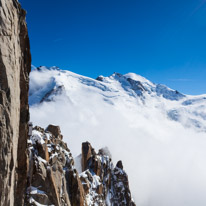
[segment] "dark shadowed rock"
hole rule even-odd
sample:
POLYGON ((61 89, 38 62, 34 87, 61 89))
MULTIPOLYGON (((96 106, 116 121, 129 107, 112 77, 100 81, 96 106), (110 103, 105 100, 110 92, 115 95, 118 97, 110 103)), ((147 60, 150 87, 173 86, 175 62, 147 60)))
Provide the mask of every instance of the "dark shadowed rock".
POLYGON ((123 170, 123 166, 122 161, 118 161, 116 165, 116 167, 117 167, 123 170))
POLYGON ((87 163, 89 159, 90 159, 92 155, 92 151, 93 149, 90 144, 89 142, 85 142, 83 143, 82 144, 82 171, 85 171, 87 168, 88 163, 87 165, 87 163))
POLYGON ((99 76, 95 79, 99 81, 103 81, 104 77, 103 76, 99 76))

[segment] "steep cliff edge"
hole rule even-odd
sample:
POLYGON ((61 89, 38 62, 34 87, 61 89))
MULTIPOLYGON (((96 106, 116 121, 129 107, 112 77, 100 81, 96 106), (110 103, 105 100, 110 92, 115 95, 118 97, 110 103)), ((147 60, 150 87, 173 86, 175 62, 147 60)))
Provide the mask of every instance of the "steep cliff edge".
POLYGON ((26 12, 22 9, 17 0, 1 0, 0 3, 0 205, 23 205, 26 186, 27 160, 27 156, 26 152, 27 146, 27 139, 28 129, 27 123, 29 119, 28 92, 29 78, 28 76, 31 68, 31 59, 29 41, 25 19, 26 12))

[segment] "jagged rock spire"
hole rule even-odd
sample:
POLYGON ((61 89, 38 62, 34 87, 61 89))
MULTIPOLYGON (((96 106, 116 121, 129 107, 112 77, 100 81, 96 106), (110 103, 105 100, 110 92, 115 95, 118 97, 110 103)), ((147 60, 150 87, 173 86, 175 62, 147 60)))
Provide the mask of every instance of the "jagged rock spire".
POLYGON ((35 127, 29 140, 30 156, 30 164, 28 176, 27 201, 26 205, 51 204, 59 206, 61 205, 84 206, 92 206, 96 205, 103 206, 111 205, 126 206, 131 206, 135 205, 131 197, 127 175, 123 169, 122 162, 118 162, 116 167, 114 168, 111 158, 111 156, 107 148, 102 148, 97 154, 89 142, 82 143, 82 173, 79 174, 75 168, 74 160, 67 146, 63 141, 59 126, 49 125, 46 130, 39 127, 35 127))

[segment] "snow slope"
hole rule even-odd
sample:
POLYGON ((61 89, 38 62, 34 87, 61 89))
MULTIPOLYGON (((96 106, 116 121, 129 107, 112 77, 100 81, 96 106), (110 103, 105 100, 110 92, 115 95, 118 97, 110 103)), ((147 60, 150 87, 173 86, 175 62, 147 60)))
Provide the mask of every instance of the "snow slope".
POLYGON ((91 142, 94 147, 99 148, 105 146, 109 147, 115 161, 121 159, 129 176, 131 188, 135 201, 137 205, 146 206, 181 206, 185 205, 190 206, 199 206, 206 205, 206 197, 205 197, 206 185, 206 95, 192 96, 182 94, 163 85, 153 83, 143 77, 136 74, 130 73, 123 75, 115 73, 108 77, 99 76, 96 80, 67 71, 60 70, 56 67, 49 68, 45 67, 40 67, 32 71, 30 75, 30 95, 29 99, 30 105, 31 120, 35 124, 45 127, 49 124, 53 124, 60 125, 64 138, 71 150, 74 156, 80 154, 80 146, 82 142, 87 141, 91 142))

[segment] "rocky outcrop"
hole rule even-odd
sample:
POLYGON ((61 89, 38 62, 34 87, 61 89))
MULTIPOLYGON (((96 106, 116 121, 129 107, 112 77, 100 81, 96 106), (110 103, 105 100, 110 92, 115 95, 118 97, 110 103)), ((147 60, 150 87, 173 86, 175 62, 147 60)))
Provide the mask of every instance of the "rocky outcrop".
POLYGON ((132 201, 131 193, 129 188, 129 184, 128 177, 126 173, 123 169, 123 166, 121 161, 119 161, 113 171, 113 172, 111 180, 111 184, 113 188, 111 191, 112 195, 112 196, 116 197, 112 199, 113 206, 126 205, 124 204, 131 206, 135 206, 135 204, 133 200, 132 201))
POLYGON ((28 142, 29 146, 29 154, 30 160, 28 176, 27 200, 26 205, 37 205, 39 204, 61 206, 59 205, 76 206, 95 206, 93 205, 105 206, 109 205, 116 206, 135 206, 130 194, 128 179, 127 175, 123 169, 122 161, 118 162, 116 167, 114 168, 111 158, 111 155, 107 148, 101 149, 97 154, 89 142, 82 143, 82 152, 81 156, 82 172, 78 173, 75 167, 72 155, 66 144, 63 141, 59 126, 49 125, 46 130, 39 127, 35 127, 28 142))
POLYGON ((66 144, 62 140, 62 136, 59 126, 49 125, 45 131, 39 127, 35 127, 28 143, 29 145, 29 152, 30 160, 28 176, 27 201, 27 205, 37 205, 39 204, 48 205, 63 206, 61 205, 70 206, 84 206, 84 202, 85 196, 83 188, 77 171, 74 166, 74 160, 66 144))
POLYGON ((31 59, 28 34, 25 19, 26 12, 21 7, 17 0, 1 0, 0 3, 0 205, 23 205, 26 186, 27 160, 26 147, 27 149, 27 140, 29 113, 28 99, 29 75, 31 64, 31 59))
POLYGON ((117 206, 136 206, 132 199, 127 175, 123 168, 122 162, 120 160, 114 168, 111 158, 111 155, 107 148, 100 149, 97 154, 89 142, 82 143, 82 167, 83 171, 80 175, 80 177, 84 187, 86 195, 86 200, 87 204, 91 206, 95 205, 104 206, 108 205, 117 206))

